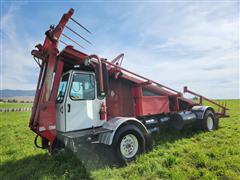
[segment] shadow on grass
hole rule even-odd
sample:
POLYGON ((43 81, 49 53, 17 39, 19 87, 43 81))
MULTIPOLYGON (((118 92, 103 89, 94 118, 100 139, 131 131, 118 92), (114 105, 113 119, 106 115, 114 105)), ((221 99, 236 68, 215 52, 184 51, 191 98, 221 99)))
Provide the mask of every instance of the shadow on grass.
MULTIPOLYGON (((106 166, 114 166, 113 156, 108 146, 102 145, 85 145, 81 144, 83 145, 79 145, 76 152, 63 152, 52 155, 47 154, 49 153, 35 155, 19 160, 9 161, 1 165, 2 172, 0 174, 2 177, 2 179, 57 179, 61 178, 66 179, 91 179, 90 172, 93 170, 104 168, 106 166)), ((154 136, 155 147, 159 145, 166 146, 170 143, 173 143, 177 140, 184 138, 191 138, 192 136, 202 132, 198 130, 191 130, 177 131, 168 129, 164 129, 154 136)))
POLYGON ((78 146, 78 151, 74 152, 70 150, 55 153, 51 155, 47 153, 30 156, 19 160, 14 160, 6 162, 1 165, 1 169, 0 174, 1 179, 92 179, 89 173, 93 170, 99 169, 112 164, 111 159, 112 157, 109 152, 109 148, 105 147, 105 145, 86 144, 84 145, 82 144, 78 146))
POLYGON ((90 179, 90 175, 83 164, 72 154, 63 154, 51 155, 47 154, 41 154, 32 156, 19 160, 10 161, 2 164, 1 168, 2 174, 1 172, 2 179, 59 179, 60 177, 66 179, 90 179))

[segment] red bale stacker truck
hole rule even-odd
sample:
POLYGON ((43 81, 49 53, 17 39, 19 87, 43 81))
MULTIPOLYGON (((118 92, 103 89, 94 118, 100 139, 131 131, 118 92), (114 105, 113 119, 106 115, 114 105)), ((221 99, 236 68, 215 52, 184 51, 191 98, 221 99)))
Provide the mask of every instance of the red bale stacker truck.
POLYGON ((77 140, 78 143, 85 142, 99 144, 104 144, 111 147, 115 156, 119 162, 129 162, 135 159, 136 155, 145 152, 151 145, 151 134, 158 131, 161 126, 166 125, 180 130, 186 127, 191 127, 195 125, 206 131, 214 131, 218 126, 219 118, 224 117, 228 117, 226 105, 221 105, 207 98, 193 92, 184 87, 184 93, 189 93, 199 97, 200 101, 198 103, 186 98, 179 92, 121 67, 121 63, 123 58, 123 54, 121 54, 111 61, 96 55, 88 55, 75 49, 61 40, 60 39, 61 35, 80 46, 82 46, 62 32, 65 29, 89 43, 92 43, 66 25, 69 19, 88 32, 91 32, 71 17, 75 11, 71 8, 67 13, 63 15, 59 23, 55 26, 51 25, 49 30, 44 34, 46 35, 44 43, 36 45, 36 49, 31 52, 33 56, 40 68, 39 77, 31 116, 29 126, 37 135, 35 139, 35 145, 51 152, 57 149, 67 147, 71 140, 77 140), (202 100, 206 100, 220 108, 218 113, 211 107, 202 105, 202 100), (66 46, 61 52, 58 51, 58 42, 63 42, 66 46), (41 138, 42 146, 37 145, 37 137, 41 138))

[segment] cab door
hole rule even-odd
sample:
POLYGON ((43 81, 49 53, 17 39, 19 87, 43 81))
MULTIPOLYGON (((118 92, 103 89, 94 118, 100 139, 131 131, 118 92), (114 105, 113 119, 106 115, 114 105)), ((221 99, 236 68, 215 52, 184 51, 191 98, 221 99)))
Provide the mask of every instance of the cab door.
POLYGON ((72 75, 71 79, 71 83, 69 85, 69 91, 68 95, 66 99, 66 131, 73 131, 85 129, 94 127, 101 126, 104 122, 100 120, 99 112, 101 105, 101 103, 105 101, 104 99, 100 101, 97 97, 95 74, 94 73, 86 72, 73 72, 72 75))
POLYGON ((56 114, 57 120, 56 124, 57 128, 58 131, 65 132, 66 130, 66 117, 65 112, 66 114, 66 108, 65 104, 66 104, 67 91, 69 82, 68 82, 70 77, 70 73, 67 73, 62 76, 59 86, 58 93, 56 101, 56 114))

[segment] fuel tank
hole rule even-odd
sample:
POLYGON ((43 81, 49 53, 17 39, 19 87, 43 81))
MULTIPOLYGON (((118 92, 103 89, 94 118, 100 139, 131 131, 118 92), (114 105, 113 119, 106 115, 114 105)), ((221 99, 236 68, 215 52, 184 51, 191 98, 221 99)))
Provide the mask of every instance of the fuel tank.
POLYGON ((170 121, 171 126, 175 129, 180 130, 187 126, 195 123, 197 119, 197 118, 196 114, 191 111, 182 111, 184 112, 177 113, 172 115, 170 121))

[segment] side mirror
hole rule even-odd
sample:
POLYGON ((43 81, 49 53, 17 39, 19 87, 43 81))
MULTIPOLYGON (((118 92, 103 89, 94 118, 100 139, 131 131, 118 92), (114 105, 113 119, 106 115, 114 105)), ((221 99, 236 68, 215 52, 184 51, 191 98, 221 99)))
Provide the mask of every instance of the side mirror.
POLYGON ((107 96, 109 87, 109 76, 106 64, 104 63, 102 63, 102 70, 103 82, 104 92, 100 92, 99 81, 100 83, 99 78, 99 66, 100 65, 96 64, 95 71, 95 75, 97 83, 97 95, 99 99, 102 99, 107 96))

